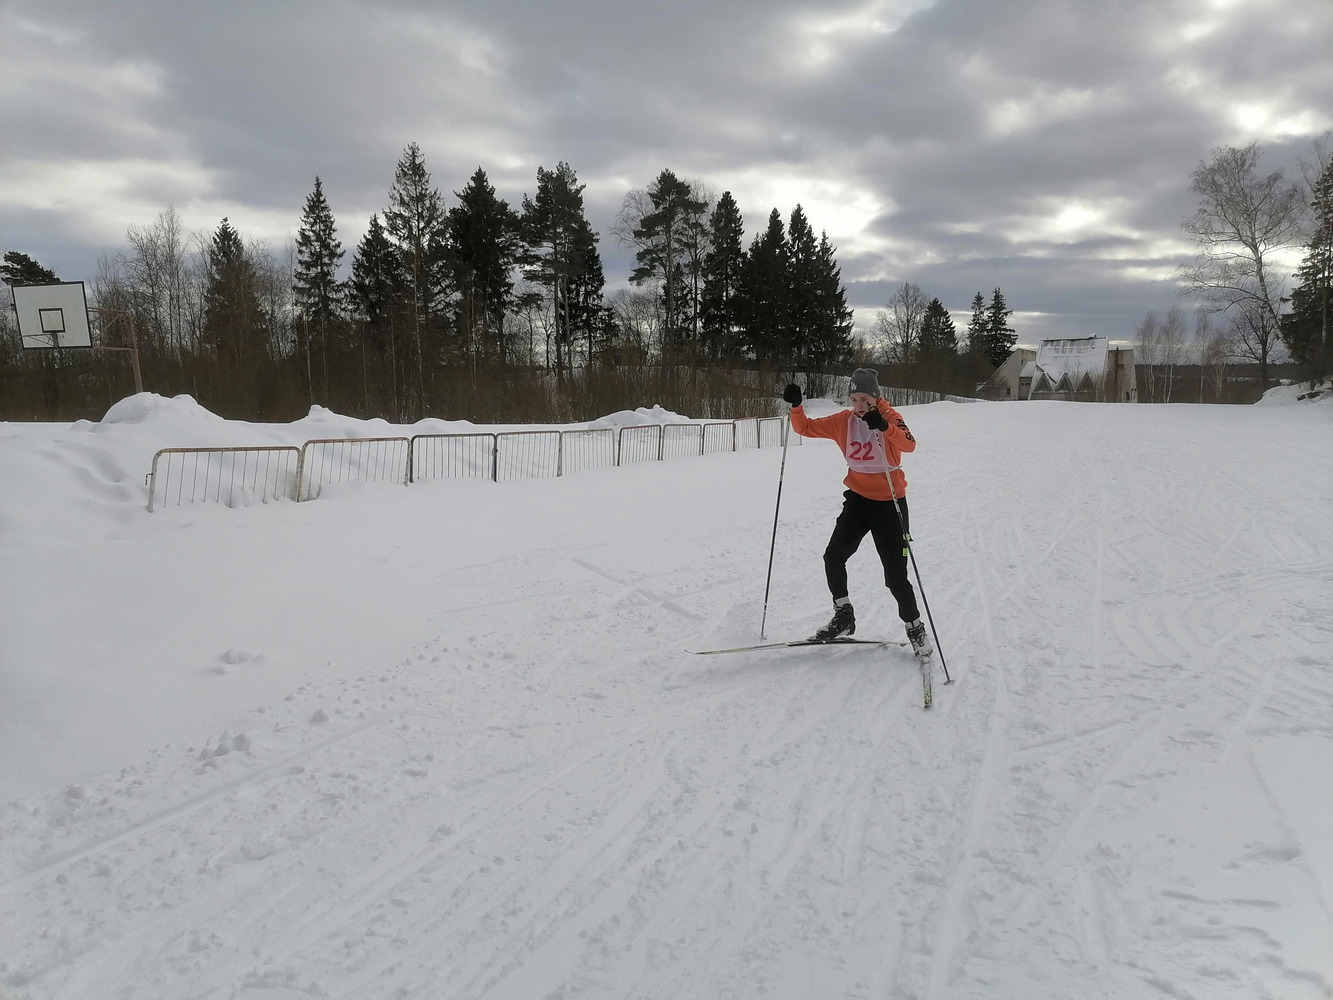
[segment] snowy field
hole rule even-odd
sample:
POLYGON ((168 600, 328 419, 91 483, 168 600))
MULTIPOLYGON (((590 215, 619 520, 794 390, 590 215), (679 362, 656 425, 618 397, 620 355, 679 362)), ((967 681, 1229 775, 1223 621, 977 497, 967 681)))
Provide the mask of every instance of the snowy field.
MULTIPOLYGON (((114 422, 0 426, 0 994, 8 1000, 387 1000, 583 998, 891 998, 895 1000, 1236 1000, 1333 998, 1333 405, 1278 393, 1287 404, 1246 407, 942 403, 903 409, 921 447, 906 459, 917 557, 954 683, 924 712, 911 655, 898 647, 787 650, 702 658, 683 651, 757 641, 780 452, 773 448, 504 484, 470 481, 330 488, 315 502, 145 510, 143 478, 157 447, 273 443, 397 430, 322 412, 289 426, 230 423, 180 401, 139 400, 114 422)), ((820 556, 840 501, 841 457, 829 442, 789 449, 767 636, 805 636, 829 614, 820 556)), ((851 563, 860 634, 900 638, 871 545, 851 563)))

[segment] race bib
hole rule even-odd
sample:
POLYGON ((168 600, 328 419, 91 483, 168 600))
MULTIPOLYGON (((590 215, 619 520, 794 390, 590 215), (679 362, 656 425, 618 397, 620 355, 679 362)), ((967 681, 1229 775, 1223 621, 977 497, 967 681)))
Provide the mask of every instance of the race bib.
POLYGON ((888 464, 886 458, 881 457, 880 444, 876 439, 878 435, 854 411, 849 418, 848 436, 846 452, 846 460, 850 469, 857 472, 872 474, 881 474, 898 468, 888 464))

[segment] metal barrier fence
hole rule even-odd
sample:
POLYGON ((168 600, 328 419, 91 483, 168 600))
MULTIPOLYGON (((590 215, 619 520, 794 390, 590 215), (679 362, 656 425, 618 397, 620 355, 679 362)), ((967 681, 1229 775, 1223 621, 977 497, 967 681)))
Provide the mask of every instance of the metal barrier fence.
POLYGON ((607 428, 591 430, 574 430, 561 432, 562 462, 560 474, 564 475, 593 469, 611 467, 617 465, 618 449, 618 436, 615 430, 607 428))
POLYGON ((294 496, 300 468, 300 450, 291 446, 207 448, 171 448, 159 450, 154 456, 148 479, 148 512, 171 503, 181 504, 201 501, 220 502, 230 507, 247 505, 255 500, 265 502, 294 496))
POLYGON ((782 445, 783 417, 693 423, 633 425, 617 429, 547 430, 418 435, 411 437, 314 439, 299 447, 169 448, 156 452, 148 478, 148 511, 170 503, 209 501, 234 506, 258 500, 311 500, 320 496, 325 486, 353 482, 389 482, 406 484, 441 478, 479 478, 494 481, 554 477, 588 470, 721 452, 782 445))
POLYGON ((475 433, 418 435, 411 438, 412 463, 410 482, 441 478, 480 478, 495 480, 497 476, 496 461, 496 434, 487 432, 475 433))
POLYGON ((496 463, 494 481, 557 477, 561 472, 561 432, 556 430, 534 430, 530 431, 500 433, 496 435, 496 463))
POLYGON ((733 420, 723 422, 710 422, 702 425, 702 450, 704 454, 736 451, 736 425, 733 420))
POLYGON ((305 442, 301 449, 295 497, 298 501, 316 499, 325 485, 356 481, 408 483, 410 475, 410 440, 405 437, 316 439, 305 442))
POLYGON ((617 456, 617 465, 622 466, 650 461, 658 461, 662 458, 663 425, 658 424, 622 426, 618 433, 617 456))

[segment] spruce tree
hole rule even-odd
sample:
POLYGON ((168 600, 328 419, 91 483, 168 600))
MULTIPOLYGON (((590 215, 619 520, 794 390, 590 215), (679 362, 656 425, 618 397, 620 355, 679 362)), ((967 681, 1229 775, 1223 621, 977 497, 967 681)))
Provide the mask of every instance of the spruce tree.
POLYGON ((200 342, 203 349, 213 357, 217 396, 212 402, 233 412, 254 412, 249 405, 258 401, 254 393, 262 363, 268 359, 267 320, 257 292, 258 276, 239 234, 224 217, 215 232, 207 251, 207 271, 200 342))
POLYGON ((359 243, 353 258, 348 292, 351 306, 362 324, 363 372, 363 391, 367 405, 369 401, 369 376, 364 358, 366 347, 376 360, 384 390, 388 393, 394 417, 399 420, 403 415, 401 390, 402 382, 400 355, 394 324, 396 309, 405 288, 399 258, 376 213, 372 214, 367 232, 359 243))
POLYGON ((433 186, 419 146, 413 141, 405 150, 396 167, 395 178, 389 192, 389 206, 383 213, 385 230, 398 255, 410 306, 410 328, 413 377, 408 412, 423 413, 425 395, 425 359, 428 352, 434 360, 442 351, 443 345, 438 319, 443 310, 447 284, 447 241, 446 216, 441 195, 433 186))
POLYGON ((329 341, 342 309, 343 289, 337 277, 337 270, 344 253, 336 234, 334 217, 323 193, 321 179, 316 175, 313 191, 306 200, 296 238, 296 266, 293 278, 293 294, 298 313, 297 330, 298 346, 304 356, 308 389, 312 403, 314 381, 311 369, 312 341, 317 339, 321 361, 324 397, 328 398, 328 359, 329 341))
POLYGON ((1311 378, 1320 378, 1333 372, 1333 341, 1330 337, 1330 329, 1333 325, 1333 162, 1330 162, 1314 185, 1313 198, 1311 202, 1313 225, 1306 254, 1295 276, 1297 282, 1289 298, 1291 310, 1281 318, 1281 335, 1293 358, 1306 369, 1311 378))
POLYGON ((738 293, 742 330, 741 341, 750 357, 762 362, 783 361, 791 341, 788 300, 787 247, 783 222, 775 207, 770 214, 765 232, 755 237, 745 257, 738 293))
POLYGON ((841 281, 840 268, 836 262, 834 249, 825 232, 821 232, 820 240, 816 249, 813 285, 814 294, 813 299, 814 326, 808 347, 809 359, 814 366, 827 366, 843 362, 850 356, 852 349, 851 335, 853 312, 847 305, 845 289, 841 281))
POLYGON ((956 327, 949 313, 938 298, 932 298, 926 309, 918 350, 922 360, 935 363, 952 361, 958 357, 956 327))
POLYGON ((458 328, 471 348, 468 352, 473 363, 490 359, 505 362, 508 354, 503 335, 503 319, 513 289, 512 273, 517 260, 518 218, 506 202, 498 198, 483 169, 478 166, 464 190, 455 193, 460 204, 448 212, 453 287, 458 291, 458 328))
POLYGON ((701 333, 705 354, 713 359, 735 356, 738 346, 736 339, 740 327, 737 296, 745 254, 742 243, 743 233, 743 220, 737 204, 730 191, 722 194, 709 220, 710 236, 710 249, 704 260, 701 333))
POLYGON ((582 249, 582 261, 572 275, 568 288, 568 306, 569 328, 572 337, 583 339, 587 364, 593 364, 598 355, 608 344, 614 332, 612 312, 604 303, 605 276, 595 234, 589 228, 587 238, 580 240, 579 245, 582 249))
POLYGON ((1014 310, 1008 309, 1001 289, 996 287, 986 314, 986 354, 988 362, 996 368, 1008 358, 1016 342, 1016 333, 1008 324, 1008 318, 1014 310))
POLYGON ((971 315, 967 329, 966 352, 980 358, 989 358, 989 321, 984 298, 981 292, 977 292, 971 303, 971 315))
POLYGON ((790 217, 787 232, 787 325, 789 341, 785 347, 784 356, 793 365, 809 361, 814 343, 818 336, 817 325, 818 246, 811 227, 801 206, 797 204, 790 217))

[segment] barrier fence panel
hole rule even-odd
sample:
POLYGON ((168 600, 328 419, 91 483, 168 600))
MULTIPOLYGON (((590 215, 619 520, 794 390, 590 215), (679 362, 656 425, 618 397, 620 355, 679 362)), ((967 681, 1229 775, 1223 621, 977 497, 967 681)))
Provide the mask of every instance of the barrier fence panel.
POLYGON ((780 447, 782 443, 783 429, 787 422, 785 418, 779 417, 771 417, 767 418, 758 418, 758 447, 780 447))
POLYGON ((411 439, 412 468, 411 481, 446 478, 473 478, 496 479, 496 434, 488 432, 459 434, 417 435, 411 439))
POLYGON ((660 460, 662 445, 662 425, 658 424, 624 426, 619 430, 617 451, 618 455, 617 465, 626 465, 660 460))
POLYGON ((295 498, 300 456, 299 449, 289 446, 266 446, 260 447, 210 448, 169 448, 159 450, 154 456, 148 478, 148 511, 173 503, 220 502, 230 507, 243 506, 253 502, 295 498))
POLYGON ((662 424, 662 440, 661 457, 665 459, 701 455, 703 444, 703 425, 695 423, 662 424))
POLYGON ((298 475, 298 500, 309 500, 318 497, 324 486, 347 482, 390 482, 405 484, 409 481, 410 440, 405 437, 346 439, 316 439, 308 441, 302 446, 298 475))
POLYGON ((736 451, 759 447, 758 424, 758 418, 748 418, 735 420, 736 436, 736 451))
POLYGON ((561 463, 560 474, 564 475, 592 469, 614 466, 616 462, 616 430, 609 428, 584 430, 568 430, 561 432, 561 463))
POLYGON ((560 475, 561 431, 528 431, 504 432, 496 434, 496 481, 553 477, 560 475))
POLYGON ((704 455, 720 452, 730 452, 736 450, 736 440, 735 425, 732 420, 722 422, 711 422, 703 424, 703 434, 702 447, 704 455))

